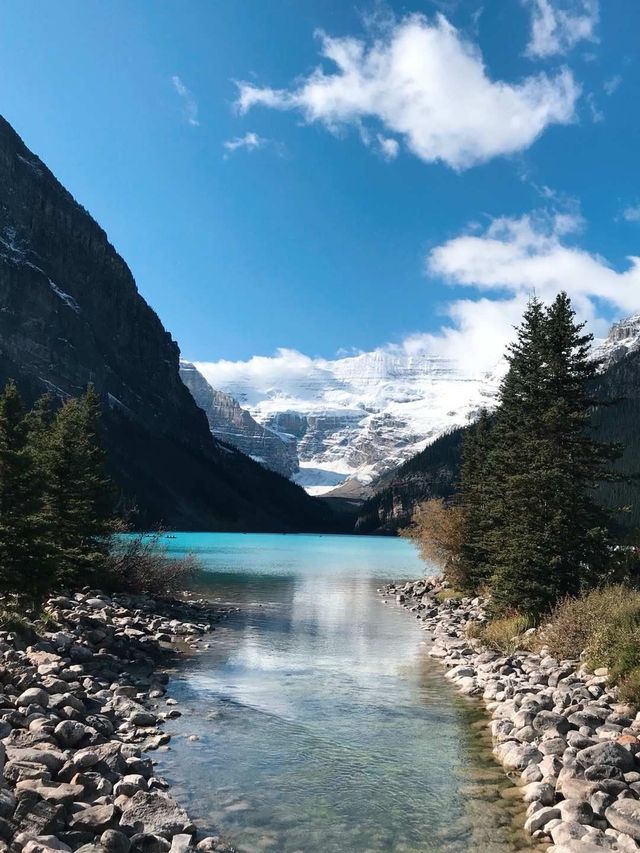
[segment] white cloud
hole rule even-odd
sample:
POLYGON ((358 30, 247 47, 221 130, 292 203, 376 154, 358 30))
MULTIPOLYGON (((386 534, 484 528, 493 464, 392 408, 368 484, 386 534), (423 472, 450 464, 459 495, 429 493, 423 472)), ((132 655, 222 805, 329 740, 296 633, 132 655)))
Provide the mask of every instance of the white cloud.
POLYGON ((628 222, 636 223, 640 222, 640 204, 636 205, 629 206, 624 210, 622 215, 624 219, 628 222))
MULTIPOLYGON (((569 294, 579 317, 596 336, 605 336, 611 316, 623 317, 640 310, 640 257, 629 257, 627 267, 619 272, 602 257, 577 246, 576 242, 585 224, 575 205, 569 204, 566 210, 538 212, 516 218, 503 217, 492 220, 484 229, 458 235, 434 248, 424 260, 427 277, 468 289, 468 297, 454 300, 443 306, 443 325, 435 332, 415 332, 397 344, 386 344, 374 351, 382 354, 429 355, 457 361, 467 376, 478 376, 498 365, 533 293, 548 305, 562 289, 569 294)), ((323 386, 332 369, 329 360, 310 357, 294 350, 281 348, 271 357, 256 356, 245 362, 198 363, 197 367, 215 384, 247 389, 248 405, 256 401, 250 398, 257 388, 264 397, 294 395, 303 379, 310 387, 323 386)), ((640 221, 639 206, 628 209, 630 221, 640 221)))
POLYGON ((622 75, 614 75, 603 83, 603 88, 606 94, 610 96, 618 89, 622 82, 622 75))
POLYGON ((223 143, 223 146, 227 151, 232 152, 240 149, 244 149, 249 151, 253 151, 262 147, 270 141, 254 132, 247 132, 243 136, 228 140, 223 143))
POLYGON ((586 96, 586 102, 589 108, 591 116, 593 123, 601 123, 604 119, 604 114, 598 105, 595 97, 593 93, 588 93, 586 96))
POLYGON ((543 58, 567 52, 582 40, 593 42, 597 40, 595 31, 599 20, 599 0, 523 0, 532 9, 531 35, 526 53, 532 57, 543 58))
POLYGON ((440 14, 432 21, 416 13, 383 28, 378 37, 365 41, 350 37, 330 37, 320 33, 322 56, 336 67, 328 73, 320 67, 290 89, 276 89, 240 82, 237 107, 243 114, 257 105, 274 109, 300 111, 308 123, 319 122, 335 133, 348 125, 359 129, 365 142, 370 136, 361 130, 367 121, 388 133, 400 137, 411 152, 426 162, 442 161, 455 169, 463 169, 501 155, 506 155, 528 148, 550 124, 572 122, 579 88, 570 71, 564 68, 556 75, 539 74, 515 83, 491 80, 478 48, 466 39, 440 14))
POLYGON ((567 290, 581 319, 586 320, 595 334, 602 334, 608 325, 602 315, 605 308, 618 313, 627 314, 640 309, 640 257, 630 257, 627 269, 619 273, 601 257, 567 242, 566 238, 581 228, 581 219, 572 213, 546 216, 532 215, 519 218, 500 218, 493 221, 482 235, 460 235, 434 249, 427 258, 427 269, 430 275, 442 277, 451 284, 469 287, 482 298, 456 301, 447 307, 452 324, 434 335, 421 336, 421 345, 431 347, 443 354, 473 361, 487 368, 494 364, 512 334, 512 326, 519 318, 529 296, 535 292, 544 302, 550 302, 560 290, 567 290))
POLYGON ((381 134, 377 134, 377 140, 379 144, 382 155, 385 159, 390 160, 394 159, 399 155, 400 146, 397 140, 391 137, 385 137, 381 134))
POLYGON ((188 124, 195 127, 199 126, 198 113, 198 104, 190 90, 186 87, 181 78, 177 75, 173 75, 170 79, 175 90, 183 102, 184 114, 186 120, 188 124))

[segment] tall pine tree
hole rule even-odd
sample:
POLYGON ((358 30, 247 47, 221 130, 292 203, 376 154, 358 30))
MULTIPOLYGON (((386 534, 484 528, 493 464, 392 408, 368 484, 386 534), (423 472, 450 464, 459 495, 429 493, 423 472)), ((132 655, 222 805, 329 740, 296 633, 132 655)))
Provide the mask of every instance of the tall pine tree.
POLYGON ((43 515, 43 486, 33 449, 30 444, 28 423, 20 396, 14 383, 9 382, 0 397, 0 587, 4 593, 13 593, 33 601, 39 600, 51 584, 54 576, 55 554, 47 535, 48 528, 43 515))
POLYGON ((474 593, 487 582, 491 574, 491 568, 487 546, 487 539, 491 526, 488 461, 492 443, 492 418, 486 411, 482 411, 478 419, 469 429, 463 441, 462 452, 462 461, 458 491, 458 504, 462 506, 465 512, 466 535, 461 548, 459 564, 460 587, 466 592, 474 593))
POLYGON ((91 385, 83 397, 68 400, 57 413, 49 434, 44 451, 47 473, 45 509, 58 556, 59 580, 65 582, 89 581, 103 569, 109 548, 109 536, 113 529, 113 489, 106 472, 105 455, 100 438, 100 399, 91 385))
POLYGON ((563 595, 573 594, 592 583, 604 569, 608 554, 605 513, 595 503, 593 489, 612 453, 587 434, 591 401, 586 388, 597 367, 588 359, 591 337, 582 333, 566 294, 560 294, 548 311, 535 299, 530 302, 516 340, 508 354, 509 369, 502 386, 485 476, 489 499, 486 542, 488 556, 492 567, 492 598, 496 612, 516 609, 537 616, 545 612, 563 595))

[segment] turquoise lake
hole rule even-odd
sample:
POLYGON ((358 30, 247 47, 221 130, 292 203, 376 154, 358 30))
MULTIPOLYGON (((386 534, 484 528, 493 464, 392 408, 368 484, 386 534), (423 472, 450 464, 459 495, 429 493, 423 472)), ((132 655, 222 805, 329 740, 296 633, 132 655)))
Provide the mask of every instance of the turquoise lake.
POLYGON ((508 784, 488 753, 484 722, 479 705, 458 695, 444 678, 439 664, 429 659, 420 623, 390 601, 386 605, 376 589, 391 579, 413 579, 430 572, 411 543, 400 539, 340 536, 178 533, 164 540, 171 553, 193 553, 202 565, 197 590, 224 607, 239 608, 218 626, 209 649, 184 659, 177 665, 169 688, 184 716, 166 725, 173 737, 169 751, 156 753, 160 771, 175 785, 177 795, 201 824, 242 851, 336 853, 374 851, 516 851, 527 844, 511 826, 519 824, 503 793, 508 784))

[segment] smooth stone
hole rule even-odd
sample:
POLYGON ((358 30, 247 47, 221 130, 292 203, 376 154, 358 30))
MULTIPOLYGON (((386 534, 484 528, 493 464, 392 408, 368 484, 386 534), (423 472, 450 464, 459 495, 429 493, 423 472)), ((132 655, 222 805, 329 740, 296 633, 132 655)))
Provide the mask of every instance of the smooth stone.
POLYGON ((21 693, 16 701, 16 705, 19 707, 27 707, 30 705, 38 705, 42 708, 47 708, 49 703, 49 695, 47 691, 41 688, 33 687, 35 688, 30 688, 21 693))
POLYGON ((542 830, 549 822, 555 819, 561 818, 561 814, 558 808, 554 807, 543 807, 536 811, 527 818, 524 828, 527 833, 531 835, 538 830, 542 830))
POLYGON ((640 801, 633 799, 618 800, 606 809, 605 813, 605 817, 612 827, 631 836, 636 841, 640 841, 640 801))
POLYGON ((635 765, 635 761, 633 755, 626 749, 622 746, 614 742, 606 741, 579 751, 576 757, 577 762, 585 768, 594 765, 600 765, 605 764, 617 767, 624 772, 628 772, 634 769, 635 765))

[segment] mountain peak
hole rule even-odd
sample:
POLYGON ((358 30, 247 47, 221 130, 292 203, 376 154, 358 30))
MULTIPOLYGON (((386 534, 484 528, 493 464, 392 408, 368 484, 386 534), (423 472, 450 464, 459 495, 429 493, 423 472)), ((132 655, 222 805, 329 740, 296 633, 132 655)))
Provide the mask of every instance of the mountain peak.
POLYGON ((640 312, 632 315, 613 324, 606 339, 599 341, 594 348, 594 356, 603 362, 603 366, 607 367, 618 362, 631 353, 640 349, 640 312))

